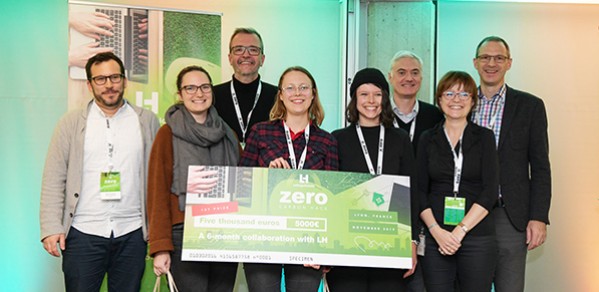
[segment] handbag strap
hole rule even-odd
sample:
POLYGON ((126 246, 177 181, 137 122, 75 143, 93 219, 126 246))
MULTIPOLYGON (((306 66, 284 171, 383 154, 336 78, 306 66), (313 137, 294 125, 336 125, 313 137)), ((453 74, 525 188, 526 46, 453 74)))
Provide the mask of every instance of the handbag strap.
POLYGON ((326 276, 326 272, 325 274, 324 272, 322 280, 323 282, 323 291, 326 292, 330 292, 330 290, 326 276))
POLYGON ((161 276, 157 276, 156 279, 154 287, 152 291, 155 292, 160 292, 161 276))
POLYGON ((179 291, 175 283, 172 275, 170 271, 168 271, 167 274, 167 276, 169 287, 170 292, 179 292, 179 291))

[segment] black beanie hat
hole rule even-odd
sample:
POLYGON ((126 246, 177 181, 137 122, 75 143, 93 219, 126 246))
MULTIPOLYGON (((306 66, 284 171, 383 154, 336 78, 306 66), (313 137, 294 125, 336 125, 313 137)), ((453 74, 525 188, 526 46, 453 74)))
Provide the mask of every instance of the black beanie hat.
POLYGON ((369 83, 373 84, 379 88, 384 91, 389 92, 389 85, 385 77, 381 71, 377 69, 373 68, 364 68, 356 73, 353 79, 352 83, 350 87, 350 96, 354 96, 357 89, 360 85, 369 83))

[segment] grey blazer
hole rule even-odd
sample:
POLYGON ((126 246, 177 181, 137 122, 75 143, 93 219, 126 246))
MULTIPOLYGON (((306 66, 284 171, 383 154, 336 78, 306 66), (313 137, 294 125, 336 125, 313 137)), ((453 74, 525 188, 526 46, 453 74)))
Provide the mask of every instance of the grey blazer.
MULTIPOLYGON (((56 127, 50 143, 42 178, 42 186, 40 204, 40 218, 41 240, 50 235, 63 233, 68 234, 76 208, 81 187, 86 120, 93 100, 85 108, 70 112, 63 116, 56 127)), ((142 204, 143 230, 144 238, 147 238, 146 195, 147 164, 153 141, 159 126, 158 120, 153 112, 130 104, 139 117, 144 154, 144 164, 142 168, 142 184, 139 190, 142 204)))

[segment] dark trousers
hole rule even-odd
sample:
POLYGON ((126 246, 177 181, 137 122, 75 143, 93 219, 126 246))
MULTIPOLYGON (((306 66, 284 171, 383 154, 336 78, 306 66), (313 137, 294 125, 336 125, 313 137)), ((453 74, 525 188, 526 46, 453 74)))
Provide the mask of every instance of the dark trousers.
POLYGON ((422 271, 422 266, 421 262, 422 258, 421 256, 418 256, 418 263, 416 267, 415 271, 411 276, 406 279, 407 281, 407 291, 410 292, 424 292, 425 290, 424 281, 422 271))
POLYGON ((457 287, 459 291, 470 292, 487 292, 491 291, 491 286, 497 254, 496 239, 494 235, 486 236, 467 236, 463 239, 461 248, 454 255, 448 256, 441 255, 438 250, 439 247, 431 235, 427 233, 426 249, 425 254, 421 261, 423 270, 424 280, 427 292, 455 291, 457 287))
POLYGON ((526 258, 527 254, 526 236, 526 232, 521 232, 515 229, 511 223, 506 213, 505 208, 501 207, 493 210, 492 214, 495 220, 496 228, 498 252, 498 256, 494 280, 495 291, 500 292, 517 292, 524 291, 526 258))
POLYGON ((282 271, 284 268, 285 286, 286 292, 293 292, 300 291, 305 292, 318 291, 322 277, 322 271, 314 269, 310 267, 303 267, 303 265, 290 265, 268 264, 244 263, 244 270, 250 292, 270 292, 281 291, 281 281, 282 271))
POLYGON ((326 275, 328 285, 331 291, 364 292, 392 291, 399 292, 407 291, 407 279, 403 279, 403 275, 407 270, 401 269, 376 268, 354 267, 341 267, 337 266, 332 268, 330 272, 326 275))
POLYGON ((185 261, 181 261, 183 234, 183 224, 173 225, 172 238, 174 250, 171 254, 171 272, 178 289, 181 292, 193 291, 196 292, 228 292, 233 291, 237 272, 238 263, 218 262, 207 262, 185 261))
POLYGON ((89 292, 99 292, 105 274, 108 274, 108 291, 113 292, 139 292, 145 265, 146 247, 141 228, 122 236, 115 238, 106 238, 83 233, 72 227, 66 239, 66 247, 63 253, 62 269, 64 274, 66 291, 89 292))

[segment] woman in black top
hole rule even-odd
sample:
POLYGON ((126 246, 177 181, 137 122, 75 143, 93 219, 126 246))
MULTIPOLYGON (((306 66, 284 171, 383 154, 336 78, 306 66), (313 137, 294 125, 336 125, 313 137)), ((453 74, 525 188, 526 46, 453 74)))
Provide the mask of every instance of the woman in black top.
MULTIPOLYGON (((413 152, 408 134, 404 130, 393 128, 393 115, 389 99, 388 84, 384 76, 378 69, 366 68, 357 72, 350 88, 351 100, 346 111, 346 116, 351 125, 345 128, 337 130, 332 133, 338 141, 339 169, 343 171, 366 172, 373 174, 386 174, 411 176, 415 170, 413 152), (379 151, 380 136, 385 137, 382 141, 383 150, 379 151), (364 152, 360 139, 364 142, 366 148, 364 152)), ((415 244, 413 250, 413 268, 409 270, 353 267, 334 267, 327 275, 327 280, 331 291, 406 291, 406 278, 412 274, 416 265, 415 244)), ((412 215, 416 215, 412 220, 417 219, 418 203, 413 199, 412 215)), ((415 239, 417 230, 413 230, 412 238, 415 239)), ((393 210, 393 197, 391 205, 393 210)))
POLYGON ((476 83, 466 72, 450 71, 439 82, 436 93, 436 102, 444 114, 446 120, 424 133, 419 141, 417 166, 418 186, 421 208, 420 216, 428 228, 425 255, 422 260, 425 284, 428 292, 445 291, 454 291, 454 287, 459 287, 459 291, 490 291, 496 255, 495 233, 493 218, 488 215, 498 199, 498 161, 493 132, 469 122, 467 117, 478 100, 476 83))

